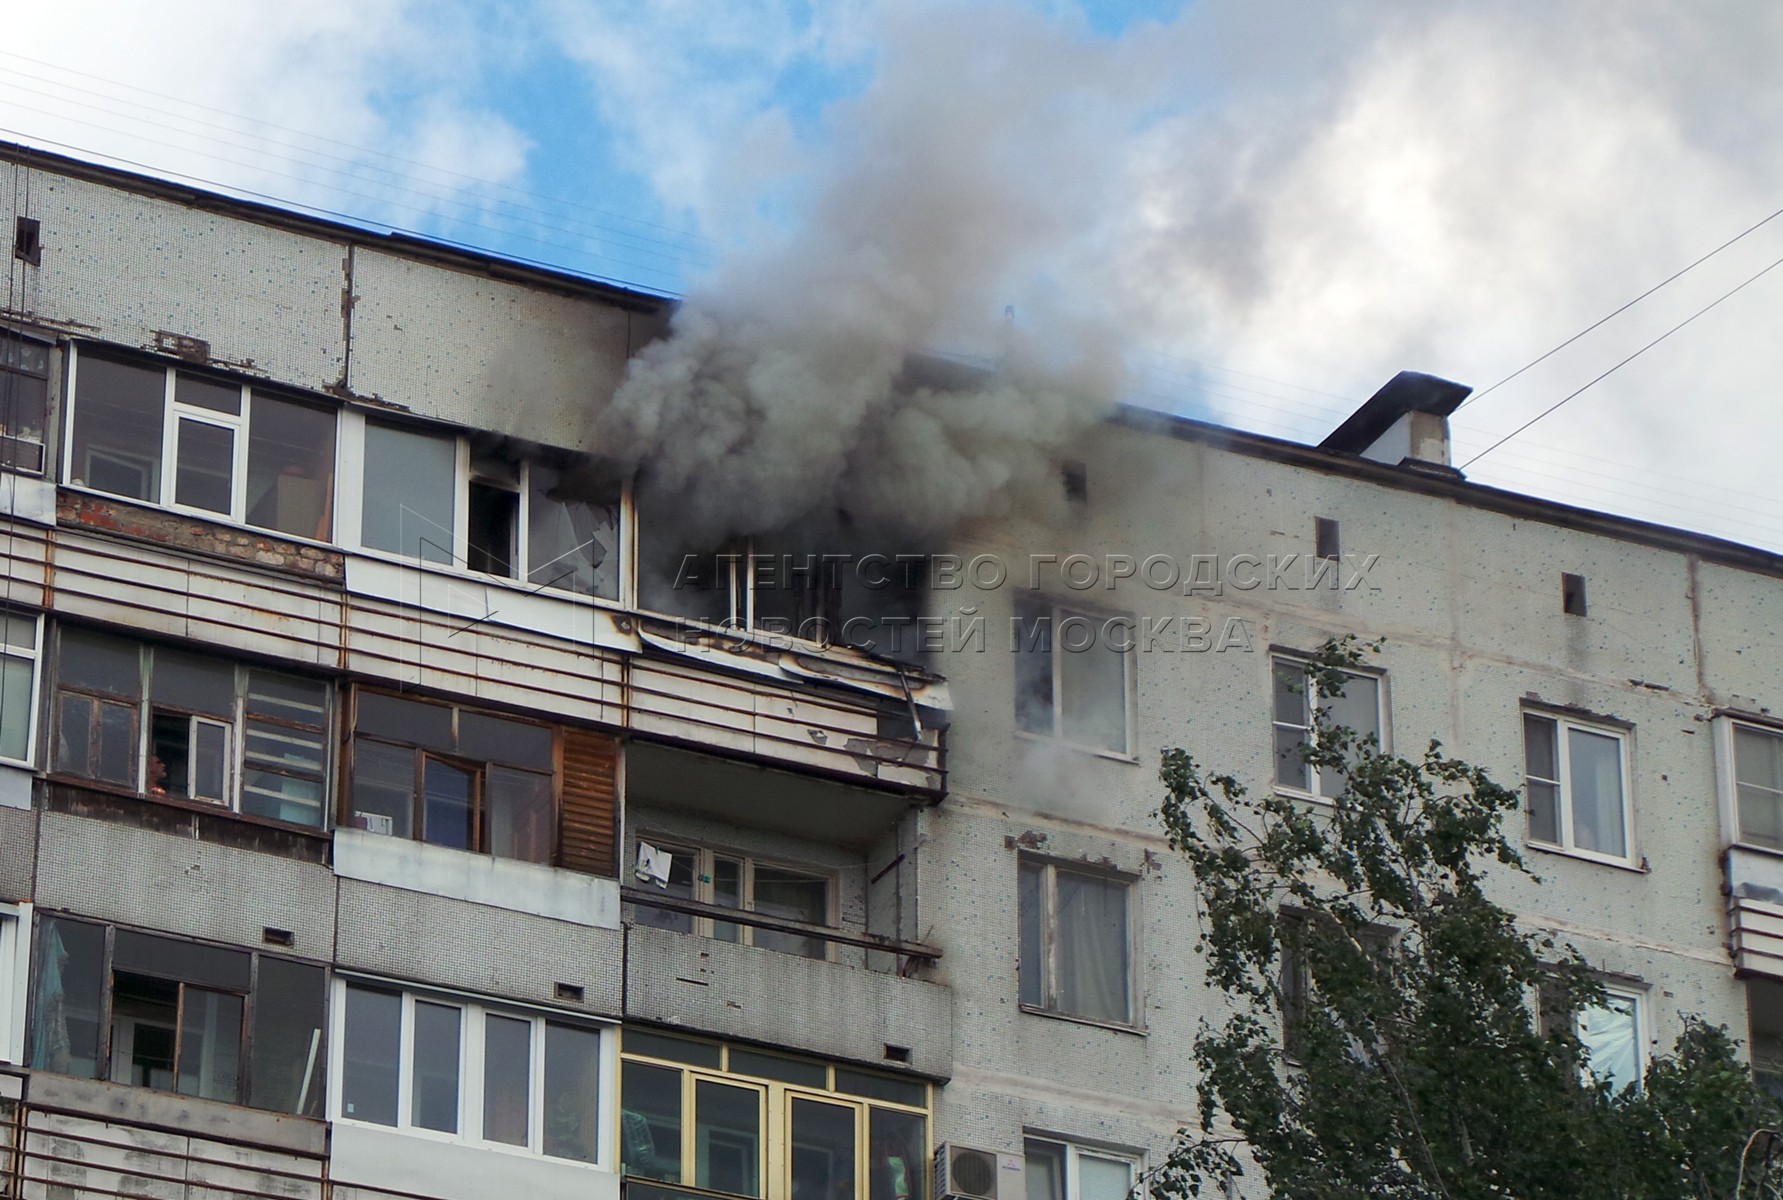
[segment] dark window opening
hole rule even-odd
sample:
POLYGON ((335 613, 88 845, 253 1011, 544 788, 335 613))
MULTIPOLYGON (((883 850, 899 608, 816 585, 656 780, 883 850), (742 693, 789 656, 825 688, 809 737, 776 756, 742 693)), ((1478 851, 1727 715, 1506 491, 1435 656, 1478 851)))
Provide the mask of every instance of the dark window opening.
POLYGON ((519 494, 509 489, 474 480, 469 485, 469 494, 466 563, 468 569, 486 574, 508 577, 513 575, 514 550, 519 508, 519 494))
POLYGON ((35 266, 41 265, 41 224, 40 219, 20 216, 15 221, 14 257, 35 266))
POLYGON ((1063 489, 1067 500, 1075 504, 1086 504, 1088 499, 1087 465, 1080 461, 1070 461, 1062 465, 1061 472, 1063 489))
POLYGON ((1563 613, 1570 615, 1583 616, 1587 615, 1586 585, 1585 579, 1581 574, 1562 573, 1562 589, 1563 613))
POLYGON ((323 968, 263 955, 56 917, 40 922, 33 1024, 29 1041, 30 1063, 38 1069, 313 1117, 321 1115, 325 978, 323 968))
POLYGON ((1323 517, 1315 517, 1315 556, 1321 559, 1338 559, 1340 555, 1339 521, 1323 517))

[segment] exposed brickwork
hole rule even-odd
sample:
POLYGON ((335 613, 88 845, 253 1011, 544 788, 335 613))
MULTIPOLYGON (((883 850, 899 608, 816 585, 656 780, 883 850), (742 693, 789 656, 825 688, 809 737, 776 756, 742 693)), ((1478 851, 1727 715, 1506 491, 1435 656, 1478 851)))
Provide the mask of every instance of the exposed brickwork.
POLYGON ((58 491, 57 524, 81 526, 190 551, 218 556, 338 583, 344 580, 344 555, 336 551, 287 540, 261 532, 239 529, 123 501, 63 489, 58 491))

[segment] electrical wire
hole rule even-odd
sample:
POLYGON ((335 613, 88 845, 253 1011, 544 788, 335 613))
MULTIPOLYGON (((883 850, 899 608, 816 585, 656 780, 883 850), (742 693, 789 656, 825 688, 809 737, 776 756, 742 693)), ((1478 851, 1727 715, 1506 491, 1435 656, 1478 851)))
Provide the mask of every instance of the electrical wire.
POLYGON ((1462 464, 1460 469, 1464 470, 1587 390, 1709 312, 1783 263, 1783 258, 1779 258, 1663 333, 1549 407, 1462 464))
POLYGON ((1780 208, 1635 297, 1597 321, 1497 382, 1469 397, 1457 408, 1457 412, 1513 380, 1572 344, 1690 271, 1764 226, 1783 214, 1783 208, 1780 208))

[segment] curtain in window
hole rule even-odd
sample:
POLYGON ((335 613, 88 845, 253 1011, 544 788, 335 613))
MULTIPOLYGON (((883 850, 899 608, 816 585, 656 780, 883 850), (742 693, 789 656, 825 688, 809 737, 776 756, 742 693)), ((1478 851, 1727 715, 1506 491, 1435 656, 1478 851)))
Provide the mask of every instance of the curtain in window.
POLYGON ((1120 1022, 1129 1021, 1126 887, 1122 883, 1061 870, 1056 873, 1057 935, 1057 993, 1060 1010, 1087 1017, 1120 1022))
POLYGON ((1575 728, 1568 731, 1573 815, 1573 841, 1578 848, 1619 857, 1627 854, 1623 827, 1620 743, 1616 738, 1575 728))
POLYGON ((1588 1068, 1595 1079, 1608 1082, 1616 1092, 1631 1084, 1640 1084, 1639 1032, 1634 1001, 1626 998, 1610 996, 1604 1005, 1584 1010, 1579 1016, 1579 1037, 1585 1048, 1588 1068))

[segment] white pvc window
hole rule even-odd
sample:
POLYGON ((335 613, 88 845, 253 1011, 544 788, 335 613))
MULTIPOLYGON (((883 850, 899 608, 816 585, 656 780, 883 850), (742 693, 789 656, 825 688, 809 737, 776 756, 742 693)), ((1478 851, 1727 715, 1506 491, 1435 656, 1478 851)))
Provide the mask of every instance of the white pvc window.
POLYGON ((363 462, 359 542, 362 547, 556 591, 617 600, 619 595, 621 502, 617 492, 563 466, 497 452, 475 453, 470 439, 448 432, 365 420, 361 445, 363 462))
POLYGON ((1783 850, 1783 733, 1742 723, 1732 723, 1733 775, 1739 839, 1742 843, 1783 850))
POLYGON ((1132 887, 1129 879, 1100 873, 1079 871, 1039 860, 1023 859, 1019 865, 1018 898, 1020 933, 1020 996, 1023 1007, 1125 1025, 1133 1020, 1130 904, 1132 887))
POLYGON ((0 904, 0 1060, 20 1065, 25 1061, 24 1030, 29 972, 31 904, 0 904))
POLYGON ((1631 1086, 1638 1089, 1643 1082, 1646 1062, 1642 999, 1637 993, 1608 989, 1602 1004, 1582 1010, 1577 1017, 1577 1032, 1585 1051, 1587 1070, 1594 1081, 1608 1083, 1614 1093, 1631 1086))
POLYGON ((1133 641, 1132 618, 1094 614, 1052 604, 1046 600, 1021 597, 1015 603, 1015 715, 1018 730, 1125 757, 1130 754, 1130 677, 1133 641))
POLYGON ((1349 728, 1359 742, 1373 737, 1378 745, 1385 745, 1381 679, 1371 675, 1344 673, 1342 695, 1322 695, 1307 674, 1307 663, 1301 659, 1277 658, 1272 661, 1272 719, 1276 786, 1322 798, 1335 798, 1341 791, 1341 775, 1315 768, 1303 759, 1303 748, 1315 740, 1314 711, 1324 708, 1328 726, 1349 728))
POLYGON ((1526 799, 1530 840, 1625 864, 1630 858, 1626 737, 1619 731, 1535 713, 1525 713, 1526 799))
POLYGON ((611 1102, 604 1092, 611 1035, 601 1026, 517 1009, 504 1009, 448 995, 411 993, 389 985, 337 981, 331 1112, 334 1119, 395 1128, 421 1136, 605 1166, 601 1119, 611 1102))
POLYGON ((118 496, 324 542, 331 538, 337 419, 333 410, 235 382, 159 364, 85 352, 73 364, 73 397, 65 476, 69 483, 118 496))
POLYGON ((1138 1163, 1131 1157, 1097 1149, 1080 1147, 1066 1142, 1027 1137, 1024 1141, 1024 1173, 1028 1200, 1125 1200, 1133 1188, 1138 1163))
POLYGON ((37 615, 0 614, 0 760, 26 765, 33 762, 36 739, 38 665, 41 655, 41 620, 37 615))

